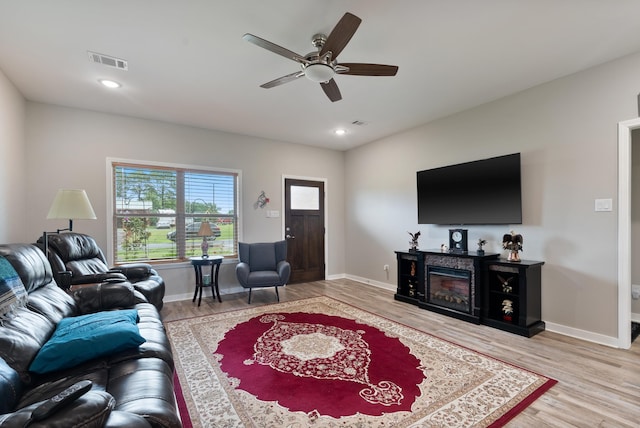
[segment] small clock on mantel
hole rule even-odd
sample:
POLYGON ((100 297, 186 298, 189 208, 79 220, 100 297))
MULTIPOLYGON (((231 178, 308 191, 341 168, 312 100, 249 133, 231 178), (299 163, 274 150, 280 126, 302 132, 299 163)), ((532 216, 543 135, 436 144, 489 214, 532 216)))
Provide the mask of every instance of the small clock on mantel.
POLYGON ((458 252, 460 253, 468 251, 468 230, 464 229, 449 229, 449 248, 451 252, 458 252))

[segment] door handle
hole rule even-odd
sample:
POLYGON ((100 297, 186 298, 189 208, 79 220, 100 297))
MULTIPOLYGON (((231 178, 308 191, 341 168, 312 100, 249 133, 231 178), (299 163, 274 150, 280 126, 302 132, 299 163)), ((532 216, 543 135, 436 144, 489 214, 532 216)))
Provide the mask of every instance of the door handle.
POLYGON ((295 239, 295 236, 287 234, 286 237, 286 239, 295 239))

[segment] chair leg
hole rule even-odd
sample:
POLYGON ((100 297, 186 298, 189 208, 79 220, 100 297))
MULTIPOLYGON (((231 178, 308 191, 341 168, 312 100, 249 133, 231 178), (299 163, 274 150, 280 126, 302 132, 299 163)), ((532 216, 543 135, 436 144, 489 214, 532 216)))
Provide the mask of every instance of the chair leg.
POLYGON ((249 289, 248 304, 252 303, 251 302, 251 300, 252 288, 249 289))
POLYGON ((275 289, 278 303, 280 301, 279 298, 278 286, 275 286, 275 289))

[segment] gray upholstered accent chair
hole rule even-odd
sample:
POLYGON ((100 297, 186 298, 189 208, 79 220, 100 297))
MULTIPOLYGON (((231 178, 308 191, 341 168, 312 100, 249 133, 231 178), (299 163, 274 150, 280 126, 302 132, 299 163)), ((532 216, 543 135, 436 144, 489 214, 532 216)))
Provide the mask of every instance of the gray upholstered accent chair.
POLYGON ((239 243, 239 257, 240 261, 236 267, 236 273, 239 283, 245 288, 249 288, 249 294, 248 303, 251 303, 251 294, 253 288, 275 287, 277 299, 279 301, 278 287, 286 285, 290 276, 290 264, 286 261, 287 255, 287 242, 285 240, 271 243, 239 243))

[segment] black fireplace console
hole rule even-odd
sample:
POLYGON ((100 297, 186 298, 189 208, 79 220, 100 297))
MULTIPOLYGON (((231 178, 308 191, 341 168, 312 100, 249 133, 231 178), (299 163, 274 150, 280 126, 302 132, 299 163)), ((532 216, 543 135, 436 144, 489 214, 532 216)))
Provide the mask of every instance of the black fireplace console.
POLYGON ((435 312, 478 324, 484 324, 529 337, 544 330, 544 324, 540 319, 540 268, 544 262, 510 262, 499 259, 499 253, 479 253, 472 251, 461 253, 444 252, 437 250, 396 252, 398 267, 398 285, 395 299, 435 312), (512 287, 503 289, 501 284, 506 281, 513 282, 512 287))

